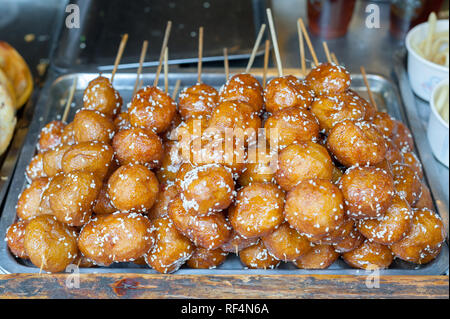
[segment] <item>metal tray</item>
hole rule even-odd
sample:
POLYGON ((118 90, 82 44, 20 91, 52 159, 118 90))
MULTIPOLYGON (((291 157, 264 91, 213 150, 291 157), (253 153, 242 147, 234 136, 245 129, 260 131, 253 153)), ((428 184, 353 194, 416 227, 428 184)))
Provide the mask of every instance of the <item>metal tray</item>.
MULTIPOLYGON (((96 77, 97 73, 76 73, 62 76, 53 75, 49 80, 41 95, 23 148, 20 157, 0 221, 0 238, 4 238, 8 226, 14 222, 16 217, 15 206, 19 195, 26 185, 26 180, 24 176, 25 169, 35 152, 35 147, 40 129, 48 122, 59 118, 63 112, 65 98, 72 84, 75 77, 79 80, 73 103, 78 107, 72 107, 69 118, 73 118, 76 110, 81 105, 83 91, 89 81, 96 77)), ((216 269, 212 270, 200 270, 181 268, 176 274, 191 274, 195 275, 210 274, 265 274, 334 274, 363 275, 368 273, 364 270, 352 269, 340 259, 327 270, 303 270, 297 269, 291 264, 282 263, 278 269, 272 270, 249 270, 244 268, 235 255, 229 257, 225 263, 216 269)), ((387 111, 397 119, 404 120, 401 101, 395 85, 387 79, 377 75, 369 75, 369 82, 375 94, 375 97, 380 108, 387 111)), ((445 273, 449 266, 448 248, 445 243, 441 253, 431 264, 420 266, 404 262, 396 259, 390 269, 380 271, 381 274, 392 275, 439 275, 445 273)), ((35 273, 40 271, 28 262, 24 262, 13 257, 10 253, 5 242, 1 239, 0 248, 0 271, 7 273, 35 273)), ((106 267, 80 269, 80 273, 122 273, 126 272, 143 273, 156 273, 154 270, 128 263, 121 263, 106 267)), ((130 100, 135 80, 135 74, 127 73, 117 73, 115 79, 114 85, 120 92, 125 102, 130 100)), ((177 79, 181 80, 182 87, 192 85, 196 82, 196 73, 174 73, 169 75, 170 92, 177 79)), ((225 82, 225 75, 216 73, 211 74, 205 73, 203 77, 203 81, 218 88, 225 82)), ((367 93, 361 75, 352 75, 353 83, 352 88, 367 98, 367 93)), ((153 83, 153 74, 144 74, 143 79, 145 84, 153 83)))

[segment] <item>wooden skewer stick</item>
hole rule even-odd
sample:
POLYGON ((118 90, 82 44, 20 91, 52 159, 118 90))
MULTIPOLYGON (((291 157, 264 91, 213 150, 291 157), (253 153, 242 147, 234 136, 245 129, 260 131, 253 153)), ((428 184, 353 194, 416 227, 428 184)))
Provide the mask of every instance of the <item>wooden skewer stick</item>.
POLYGON ((122 38, 119 47, 114 64, 114 66, 111 77, 111 83, 113 83, 114 77, 123 54, 128 38, 128 34, 127 33, 122 36, 122 38))
POLYGON ((274 48, 276 60, 277 62, 278 74, 280 77, 283 76, 283 72, 279 50, 277 37, 274 25, 272 13, 270 8, 269 7, 266 11, 267 13, 269 24, 272 40, 272 41, 274 48))
POLYGON ((312 45, 311 41, 305 26, 302 18, 299 19, 300 26, 309 49, 313 59, 313 61, 316 66, 319 65, 319 62, 313 46, 312 45))
POLYGON ((139 84, 137 88, 137 92, 138 91, 142 88, 143 84, 143 80, 142 78, 139 82, 139 84))
POLYGON ((137 71, 137 75, 133 91, 133 96, 134 96, 138 88, 138 83, 139 85, 140 78, 142 71, 142 66, 145 59, 146 54, 148 46, 148 42, 146 39, 143 43, 142 50, 141 48, 141 53, 139 61, 139 66, 137 71))
POLYGON ((225 48, 223 49, 224 59, 224 66, 226 81, 227 82, 229 78, 229 67, 228 52, 227 48, 225 48))
POLYGON ((270 51, 270 40, 267 39, 265 42, 265 48, 264 61, 263 80, 263 87, 265 90, 267 78, 267 73, 269 61, 270 51))
POLYGON ((156 73, 154 82, 153 86, 155 87, 158 85, 160 73, 161 73, 162 65, 164 57, 164 53, 167 46, 170 34, 172 23, 171 21, 168 21, 167 24, 164 37, 163 42, 161 49, 158 67, 156 73))
POLYGON ((65 109, 63 114, 62 121, 64 123, 66 123, 71 105, 73 100, 74 95, 77 85, 77 78, 74 78, 74 80, 71 88, 69 93, 68 100, 67 98, 65 109))
POLYGON ((378 110, 378 108, 375 100, 371 89, 368 81, 366 72, 364 67, 362 65, 360 69, 363 77, 363 79, 367 89, 370 101, 373 107, 377 110, 378 110))
POLYGON ((199 29, 198 48, 198 75, 197 82, 200 83, 201 83, 202 66, 203 48, 203 27, 200 27, 199 29))
POLYGON ((299 49, 300 55, 301 67, 302 75, 305 76, 306 76, 306 65, 305 52, 303 34, 301 30, 300 21, 299 19, 297 22, 297 29, 299 41, 299 49))
POLYGON ((179 78, 176 82, 172 95, 172 99, 175 100, 177 96, 181 83, 181 81, 179 78))
POLYGON ((327 59, 328 63, 332 63, 332 59, 330 53, 328 45, 326 41, 323 41, 323 46, 327 59))
POLYGON ((164 58, 164 73, 165 93, 168 93, 169 86, 168 73, 169 75, 168 57, 168 48, 167 46, 165 51, 164 58))
POLYGON ((44 254, 41 259, 41 265, 39 271, 39 275, 41 275, 43 270, 43 268, 46 262, 46 258, 44 254))
POLYGON ((337 57, 333 51, 331 54, 331 57, 334 64, 339 65, 339 61, 338 61, 337 57))
POLYGON ((245 73, 249 73, 250 70, 254 62, 255 57, 264 33, 266 26, 267 25, 263 24, 261 26, 256 40, 250 57, 246 68, 245 73))

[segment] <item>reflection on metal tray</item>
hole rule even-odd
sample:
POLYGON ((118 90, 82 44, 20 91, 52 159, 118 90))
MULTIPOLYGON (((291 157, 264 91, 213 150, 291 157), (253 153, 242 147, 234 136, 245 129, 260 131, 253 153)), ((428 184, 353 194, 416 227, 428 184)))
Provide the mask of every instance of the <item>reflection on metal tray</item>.
MULTIPOLYGON (((65 98, 76 76, 78 85, 74 100, 77 107, 72 108, 69 116, 70 120, 82 103, 82 94, 89 81, 98 75, 93 73, 77 73, 59 77, 49 81, 44 89, 39 102, 24 146, 18 163, 0 222, 0 238, 4 238, 8 226, 16 220, 15 207, 19 195, 26 185, 24 175, 25 169, 34 154, 40 128, 48 122, 59 118, 63 112, 65 98)), ((276 270, 245 270, 236 256, 230 256, 224 264, 213 270, 199 270, 184 268, 180 269, 177 274, 309 274, 367 274, 364 270, 351 269, 340 259, 327 270, 303 270, 297 269, 291 264, 283 264, 276 270)), ((369 75, 369 81, 374 92, 379 108, 387 111, 397 119, 404 120, 401 110, 400 99, 394 84, 382 77, 375 75, 369 75)), ((436 260, 426 265, 419 266, 396 260, 390 269, 382 270, 381 274, 400 275, 441 275, 449 268, 448 246, 444 245, 442 252, 436 260)), ((4 240, 0 240, 0 269, 7 273, 29 273, 40 272, 37 268, 26 262, 18 260, 11 255, 4 240)), ((113 273, 128 272, 155 273, 154 270, 127 263, 122 263, 106 267, 81 269, 81 273, 113 273)), ((115 78, 114 87, 120 91, 125 102, 130 100, 135 80, 135 74, 118 73, 115 78)), ((190 73, 176 73, 169 76, 170 91, 172 91, 176 80, 180 78, 182 86, 189 86, 195 84, 197 79, 196 74, 190 73)), ((218 88, 225 82, 225 75, 216 73, 212 74, 204 73, 203 78, 204 82, 218 88)), ((361 75, 353 75, 353 88, 363 96, 367 96, 361 75)), ((144 74, 144 84, 153 83, 153 74, 144 74)))

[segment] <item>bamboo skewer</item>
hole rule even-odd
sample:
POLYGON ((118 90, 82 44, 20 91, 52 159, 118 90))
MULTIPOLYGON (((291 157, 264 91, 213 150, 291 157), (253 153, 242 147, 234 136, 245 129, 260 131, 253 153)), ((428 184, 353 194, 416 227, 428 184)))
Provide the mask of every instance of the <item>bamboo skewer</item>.
POLYGON ((166 95, 168 92, 169 86, 168 73, 169 75, 168 57, 168 47, 166 47, 164 57, 164 86, 166 95))
POLYGON ((137 75, 133 91, 133 96, 134 96, 138 88, 138 83, 139 85, 140 78, 142 71, 143 62, 144 62, 147 51, 148 46, 148 42, 146 39, 143 43, 141 51, 141 53, 139 61, 139 66, 137 71, 137 75))
POLYGON ((299 21, 300 27, 303 33, 303 35, 305 39, 311 54, 312 55, 313 61, 316 66, 319 65, 319 62, 313 46, 312 45, 311 41, 305 26, 302 18, 301 18, 297 21, 299 21))
POLYGON ((225 48, 223 49, 224 61, 224 68, 226 80, 225 82, 227 82, 229 78, 229 67, 228 52, 227 48, 225 48))
POLYGON ((177 96, 181 83, 181 81, 182 80, 178 79, 175 84, 175 85, 172 95, 172 99, 175 100, 177 96))
POLYGON ((280 54, 279 50, 277 37, 274 24, 273 19, 272 13, 270 8, 269 7, 266 11, 267 13, 269 24, 270 31, 274 48, 277 65, 278 70, 278 74, 281 78, 283 75, 283 71, 282 67, 280 54))
POLYGON ((363 79, 367 89, 370 101, 372 105, 375 109, 376 110, 378 110, 378 108, 375 100, 371 89, 368 81, 366 72, 364 67, 362 65, 360 69, 363 77, 363 79))
POLYGON ((162 66, 164 55, 164 53, 168 43, 168 41, 170 34, 172 23, 171 21, 168 21, 167 24, 164 37, 163 42, 161 49, 158 67, 156 73, 154 82, 153 86, 155 87, 158 85, 160 73, 161 73, 162 66))
POLYGON ((299 19, 297 22, 297 29, 299 41, 299 47, 301 66, 301 71, 303 76, 306 76, 306 65, 305 52, 303 34, 301 30, 300 21, 299 19))
POLYGON ((69 93, 68 100, 67 98, 65 109, 63 114, 62 121, 64 123, 66 123, 68 116, 69 111, 73 100, 74 95, 77 85, 77 78, 74 78, 74 80, 71 88, 69 93))
POLYGON ((267 77, 267 73, 269 61, 270 47, 270 40, 267 39, 265 42, 265 48, 264 61, 263 80, 263 89, 265 89, 266 85, 267 77))
POLYGON ((332 59, 330 53, 328 45, 326 41, 323 41, 323 46, 326 56, 328 63, 332 63, 332 59))
POLYGON ((128 35, 127 33, 122 36, 122 38, 119 47, 114 64, 111 77, 111 83, 113 83, 114 77, 123 54, 126 44, 128 40, 128 35))
POLYGON ((339 62, 334 52, 330 54, 332 55, 331 56, 333 63, 335 63, 337 65, 339 65, 339 62))
POLYGON ((201 83, 202 66, 203 48, 203 27, 201 27, 199 28, 198 51, 198 73, 197 82, 200 83, 201 83))
POLYGON ((266 30, 266 26, 267 25, 263 24, 261 26, 258 34, 250 57, 246 68, 245 73, 249 73, 250 70, 254 62, 255 57, 261 41, 264 34, 265 28, 266 30))

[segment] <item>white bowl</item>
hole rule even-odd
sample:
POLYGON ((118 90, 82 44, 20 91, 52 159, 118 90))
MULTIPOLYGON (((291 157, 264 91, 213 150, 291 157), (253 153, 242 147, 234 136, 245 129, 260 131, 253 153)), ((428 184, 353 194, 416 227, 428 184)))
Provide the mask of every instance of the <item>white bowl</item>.
POLYGON ((449 168, 449 125, 443 119, 436 109, 435 104, 436 96, 440 89, 445 86, 449 87, 449 80, 445 79, 438 84, 434 89, 432 95, 430 103, 431 112, 429 118, 427 135, 432 151, 435 157, 442 163, 449 168))
MULTIPOLYGON (((406 39, 406 46, 408 53, 408 71, 410 83, 413 90, 418 96, 427 101, 429 101, 434 87, 442 80, 449 77, 449 68, 429 61, 420 56, 413 48, 411 44, 424 40, 426 36, 428 28, 428 21, 415 27, 408 32, 406 39)), ((449 20, 438 20, 436 26, 437 32, 449 30, 449 20)))

